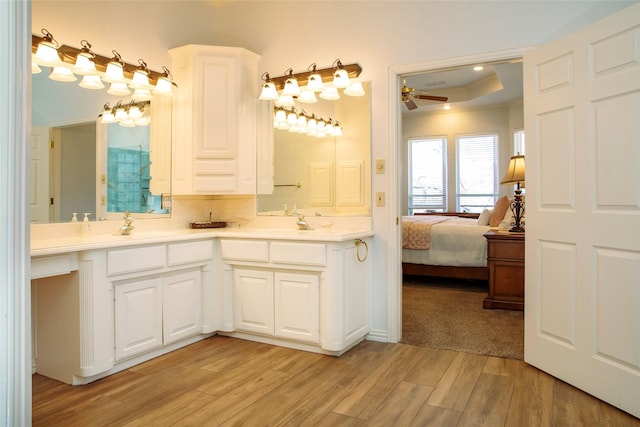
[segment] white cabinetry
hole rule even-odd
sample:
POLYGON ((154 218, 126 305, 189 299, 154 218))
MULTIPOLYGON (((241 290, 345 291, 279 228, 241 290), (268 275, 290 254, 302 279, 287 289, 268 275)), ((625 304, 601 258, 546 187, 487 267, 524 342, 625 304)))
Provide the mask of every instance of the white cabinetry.
POLYGON ((314 343, 319 343, 319 274, 287 273, 245 268, 234 268, 234 296, 235 300, 234 319, 237 330, 314 343))
POLYGON ((360 262, 357 258, 356 248, 353 241, 335 242, 320 242, 248 239, 222 239, 220 243, 223 260, 232 271, 234 308, 232 336, 329 354, 341 354, 363 339, 369 331, 369 268, 366 262, 360 262))
POLYGON ((35 351, 37 372, 70 384, 84 384, 203 338, 218 327, 222 301, 216 301, 218 292, 214 266, 216 261, 213 239, 128 246, 124 248, 100 249, 77 252, 77 271, 33 281, 36 327, 35 351))
POLYGON ((175 92, 173 114, 173 167, 172 194, 256 194, 256 122, 258 103, 257 64, 260 56, 243 48, 196 45, 187 45, 170 50, 173 75, 179 86, 175 92))
POLYGON ((160 347, 163 341, 162 336, 162 278, 157 278, 143 280, 139 280, 129 283, 115 286, 115 357, 117 361, 148 350, 160 347))

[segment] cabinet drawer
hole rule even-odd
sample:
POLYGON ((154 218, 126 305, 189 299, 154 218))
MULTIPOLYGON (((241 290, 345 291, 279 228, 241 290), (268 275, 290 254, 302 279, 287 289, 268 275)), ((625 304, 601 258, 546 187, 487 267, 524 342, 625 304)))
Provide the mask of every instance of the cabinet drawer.
POLYGON ((221 240, 222 258, 227 259, 249 261, 268 262, 269 257, 268 242, 264 241, 242 240, 221 240))
POLYGON ((272 242, 270 250, 271 254, 271 259, 273 263, 312 265, 323 266, 326 264, 326 248, 325 244, 313 243, 283 242, 272 242))
POLYGON ((67 274, 74 270, 78 270, 78 265, 77 252, 71 253, 31 258, 31 279, 35 279, 59 275, 67 274))
POLYGON ((524 260, 524 245, 522 241, 502 241, 498 242, 491 242, 488 246, 488 257, 496 259, 524 260))
POLYGON ((168 244, 168 265, 173 266, 211 260, 213 256, 213 243, 211 240, 201 241, 170 244, 168 244))
POLYGON ((141 271, 164 268, 166 264, 166 248, 163 244, 159 246, 145 247, 108 251, 107 256, 107 274, 112 275, 136 272, 141 271))

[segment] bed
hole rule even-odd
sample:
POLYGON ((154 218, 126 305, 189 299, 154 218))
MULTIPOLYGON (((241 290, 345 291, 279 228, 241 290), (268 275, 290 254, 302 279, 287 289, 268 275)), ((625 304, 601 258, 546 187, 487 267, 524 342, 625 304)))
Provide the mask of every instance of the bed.
POLYGON ((508 230, 513 222, 513 214, 509 208, 511 202, 506 196, 502 196, 496 202, 492 209, 486 209, 480 214, 458 213, 432 213, 404 216, 402 221, 403 241, 402 267, 404 275, 414 275, 483 280, 489 280, 489 273, 487 265, 487 242, 484 234, 491 229, 508 230))
POLYGON ((403 274, 410 275, 431 276, 483 280, 488 280, 487 255, 487 243, 484 235, 491 227, 487 225, 479 225, 478 219, 471 215, 445 214, 403 216, 403 254, 402 258, 403 274))

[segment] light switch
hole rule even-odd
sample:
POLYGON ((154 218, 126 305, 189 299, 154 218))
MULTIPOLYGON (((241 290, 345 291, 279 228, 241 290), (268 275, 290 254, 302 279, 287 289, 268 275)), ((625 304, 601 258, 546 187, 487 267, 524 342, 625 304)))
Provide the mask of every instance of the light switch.
POLYGON ((385 171, 385 163, 384 159, 377 159, 375 165, 375 170, 376 174, 383 174, 385 171))
POLYGON ((385 205, 385 193, 383 192, 377 192, 376 195, 376 206, 379 207, 384 207, 385 205))

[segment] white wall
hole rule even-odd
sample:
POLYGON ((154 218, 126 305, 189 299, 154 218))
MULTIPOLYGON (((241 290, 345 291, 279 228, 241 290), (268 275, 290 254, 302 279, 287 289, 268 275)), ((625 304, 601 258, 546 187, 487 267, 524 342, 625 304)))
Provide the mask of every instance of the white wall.
MULTIPOLYGON (((33 32, 38 35, 41 28, 47 28, 61 42, 77 46, 82 38, 89 40, 97 53, 109 55, 112 49, 117 49, 128 63, 143 57, 154 71, 171 64, 167 49, 189 43, 235 46, 247 48, 261 55, 259 70, 277 76, 289 67, 302 72, 314 61, 321 67, 327 67, 338 57, 345 63, 358 62, 363 68, 362 80, 370 80, 372 93, 372 159, 385 159, 396 150, 396 129, 389 129, 389 112, 400 105, 389 105, 388 76, 390 66, 425 62, 437 59, 540 44, 572 31, 634 3, 619 1, 515 1, 511 2, 477 1, 341 1, 299 1, 295 2, 243 1, 198 2, 194 1, 116 1, 112 2, 36 0, 33 4, 33 32)), ((370 259, 373 266, 372 311, 372 329, 382 338, 388 333, 387 303, 389 254, 397 244, 396 212, 387 207, 372 207, 375 243, 371 249, 370 259)), ((387 174, 372 174, 372 192, 385 192, 387 201, 398 196, 398 188, 389 188, 389 174, 396 173, 399 167, 387 164, 387 174)))

